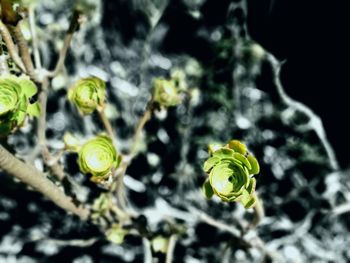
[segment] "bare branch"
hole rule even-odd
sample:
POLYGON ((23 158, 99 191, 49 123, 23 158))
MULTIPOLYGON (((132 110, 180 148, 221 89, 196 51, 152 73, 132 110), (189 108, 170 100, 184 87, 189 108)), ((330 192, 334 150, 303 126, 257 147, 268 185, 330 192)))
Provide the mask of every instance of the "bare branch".
POLYGON ((152 261, 152 253, 150 241, 147 238, 143 238, 142 241, 143 241, 144 253, 144 263, 152 263, 153 259, 152 261))
POLYGON ((21 32, 20 22, 18 22, 16 26, 13 26, 9 25, 9 30, 16 41, 19 51, 20 56, 23 62, 27 74, 35 81, 37 81, 37 78, 32 60, 29 50, 27 42, 24 37, 22 31, 21 32))
POLYGON ((339 170, 339 165, 334 151, 327 137, 322 121, 319 116, 315 113, 307 106, 300 102, 295 100, 288 96, 284 89, 280 79, 280 74, 281 66, 284 64, 280 62, 271 54, 267 53, 267 58, 271 65, 274 75, 274 82, 276 86, 279 95, 284 103, 291 108, 299 111, 305 114, 309 119, 308 127, 315 131, 321 142, 328 156, 329 161, 331 166, 333 170, 339 170))
POLYGON ((17 51, 17 49, 14 43, 10 33, 8 29, 4 23, 0 20, 0 33, 5 43, 9 53, 12 59, 17 66, 24 72, 26 71, 23 63, 21 60, 17 51))
POLYGON ((166 255, 166 259, 165 263, 172 263, 173 261, 173 257, 176 244, 178 236, 174 234, 170 236, 167 250, 166 255))
POLYGON ((107 133, 112 140, 115 145, 116 143, 116 141, 112 126, 104 111, 104 108, 100 107, 102 108, 98 108, 97 111, 102 122, 104 126, 107 133))
POLYGON ((74 214, 78 216, 83 220, 87 220, 89 215, 89 210, 83 207, 79 207, 75 204, 73 202, 71 198, 67 196, 60 190, 41 172, 34 167, 21 161, 14 156, 9 152, 0 144, 0 168, 6 173, 15 177, 20 180, 24 183, 32 187, 37 191, 41 193, 56 204, 58 206, 65 210, 74 214))
POLYGON ((37 34, 36 32, 35 15, 33 7, 29 7, 28 12, 29 24, 32 37, 32 42, 34 59, 35 65, 37 69, 42 67, 39 50, 37 34))
POLYGON ((63 246, 86 247, 89 247, 96 243, 98 240, 99 242, 99 238, 81 239, 63 240, 57 239, 53 239, 42 237, 44 238, 40 238, 31 240, 31 241, 36 242, 44 242, 52 245, 63 246))
POLYGON ((61 71, 63 69, 68 50, 70 46, 74 33, 78 30, 79 26, 82 22, 82 13, 77 10, 75 10, 72 16, 69 28, 67 30, 62 49, 60 50, 59 57, 54 70, 53 71, 48 73, 49 78, 50 77, 54 77, 58 75, 61 71))
POLYGON ((262 201, 260 199, 257 195, 256 198, 256 202, 254 208, 254 213, 255 215, 253 221, 250 223, 249 228, 253 228, 257 226, 261 221, 264 218, 265 214, 265 213, 262 201))

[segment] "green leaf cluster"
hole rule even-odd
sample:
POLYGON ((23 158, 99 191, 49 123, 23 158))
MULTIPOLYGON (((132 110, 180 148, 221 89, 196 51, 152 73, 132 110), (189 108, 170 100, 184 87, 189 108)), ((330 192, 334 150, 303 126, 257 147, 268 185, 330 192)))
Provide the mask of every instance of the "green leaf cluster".
POLYGON ((156 78, 153 83, 153 101, 157 103, 162 107, 168 107, 175 106, 181 103, 181 99, 177 85, 176 81, 172 79, 168 80, 160 78, 156 78))
POLYGON ((68 94, 68 98, 78 109, 84 116, 90 114, 100 107, 103 107, 105 102, 106 96, 106 86, 104 81, 96 77, 90 77, 88 78, 80 79, 69 89, 68 94))
POLYGON ((80 149, 78 153, 78 162, 81 172, 85 174, 90 174, 94 177, 104 177, 109 175, 112 169, 116 169, 120 163, 120 157, 117 152, 113 145, 112 141, 109 137, 104 135, 100 135, 90 140, 83 145, 80 149))
POLYGON ((256 199, 255 191, 256 181, 253 175, 259 173, 260 169, 259 165, 255 157, 248 152, 244 144, 236 140, 232 140, 226 145, 219 148, 210 147, 211 153, 211 157, 206 160, 203 167, 204 171, 210 175, 203 185, 202 189, 207 198, 211 198, 214 194, 221 198, 221 200, 228 202, 234 202, 232 201, 241 202, 246 209, 254 206, 256 199), (214 152, 213 149, 217 149, 214 152))
POLYGON ((23 76, 22 77, 18 77, 11 75, 1 76, 0 79, 0 136, 5 136, 12 132, 18 127, 22 125, 27 115, 34 116, 36 117, 40 115, 40 108, 38 103, 31 104, 29 100, 32 97, 37 93, 37 88, 35 84, 28 78, 23 76))

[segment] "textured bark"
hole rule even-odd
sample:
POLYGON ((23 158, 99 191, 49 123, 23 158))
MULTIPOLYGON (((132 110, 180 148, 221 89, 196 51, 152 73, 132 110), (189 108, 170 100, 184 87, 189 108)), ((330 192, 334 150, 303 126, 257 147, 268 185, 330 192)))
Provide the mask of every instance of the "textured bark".
POLYGON ((74 214, 80 217, 81 219, 86 220, 89 215, 89 210, 83 207, 79 207, 74 204, 71 198, 67 196, 48 179, 47 179, 45 175, 34 167, 21 161, 14 156, 4 148, 4 147, 0 145, 0 167, 4 172, 17 178, 26 184, 32 187, 37 191, 41 193, 56 204, 58 206, 65 210, 74 214))

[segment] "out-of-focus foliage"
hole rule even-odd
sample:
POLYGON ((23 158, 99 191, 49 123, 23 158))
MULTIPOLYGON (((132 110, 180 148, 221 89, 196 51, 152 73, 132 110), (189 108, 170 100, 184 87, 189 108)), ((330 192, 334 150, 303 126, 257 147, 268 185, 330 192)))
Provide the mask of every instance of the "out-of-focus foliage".
POLYGON ((16 128, 22 125, 27 115, 32 116, 40 116, 40 106, 36 103, 30 103, 30 98, 34 96, 37 92, 37 88, 35 84, 26 77, 18 77, 11 75, 6 76, 1 76, 0 81, 0 136, 5 136, 16 128))

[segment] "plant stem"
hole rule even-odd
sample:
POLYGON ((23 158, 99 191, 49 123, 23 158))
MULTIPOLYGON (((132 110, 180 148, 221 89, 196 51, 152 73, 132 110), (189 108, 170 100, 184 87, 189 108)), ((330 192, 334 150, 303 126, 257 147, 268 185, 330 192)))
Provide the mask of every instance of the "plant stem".
POLYGON ((29 24, 32 37, 33 52, 35 65, 37 69, 40 69, 42 67, 39 50, 38 44, 38 40, 36 32, 35 16, 34 9, 31 5, 31 7, 29 7, 28 12, 29 24))
POLYGON ((253 207, 255 215, 253 220, 249 226, 249 228, 252 228, 257 226, 261 221, 264 218, 265 214, 264 208, 262 202, 258 196, 256 196, 256 202, 254 208, 253 207))
POLYGON ((102 122, 105 128, 107 133, 112 140, 115 145, 116 141, 113 130, 112 126, 104 111, 104 107, 101 107, 97 109, 97 111, 102 122))
POLYGON ((0 33, 5 43, 9 53, 11 57, 14 62, 18 67, 21 71, 25 72, 25 68, 23 63, 21 60, 17 51, 17 49, 13 41, 10 33, 8 29, 4 23, 0 20, 0 33))
POLYGON ((176 244, 177 240, 177 235, 174 234, 170 236, 167 250, 166 255, 166 259, 165 263, 172 263, 173 261, 173 257, 176 244))
POLYGON ((14 156, 9 152, 0 144, 0 168, 6 173, 15 177, 20 180, 24 183, 32 187, 37 191, 41 193, 56 204, 58 206, 65 210, 74 214, 78 216, 83 220, 87 220, 89 215, 89 210, 83 207, 79 207, 73 203, 72 199, 67 196, 48 179, 47 179, 45 175, 34 167, 21 161, 14 156))
POLYGON ((61 71, 63 69, 68 50, 70 46, 74 33, 78 30, 79 26, 82 22, 82 15, 80 11, 75 10, 72 16, 69 28, 67 30, 62 49, 60 50, 59 57, 54 70, 53 71, 48 73, 49 78, 50 77, 54 77, 58 75, 61 71))
POLYGON ((20 56, 22 60, 27 73, 33 80, 37 82, 37 78, 32 60, 27 43, 27 42, 24 37, 22 31, 21 32, 20 22, 15 26, 9 26, 9 29, 12 35, 16 41, 19 51, 20 56))
POLYGON ((142 238, 144 250, 144 263, 152 263, 153 259, 152 261, 152 253, 150 241, 146 238, 142 238))
POLYGON ((129 163, 131 162, 134 157, 137 153, 137 147, 143 130, 145 125, 149 120, 151 118, 153 109, 152 108, 153 101, 150 101, 146 109, 146 110, 140 119, 136 127, 132 141, 132 144, 130 152, 130 158, 129 163))

